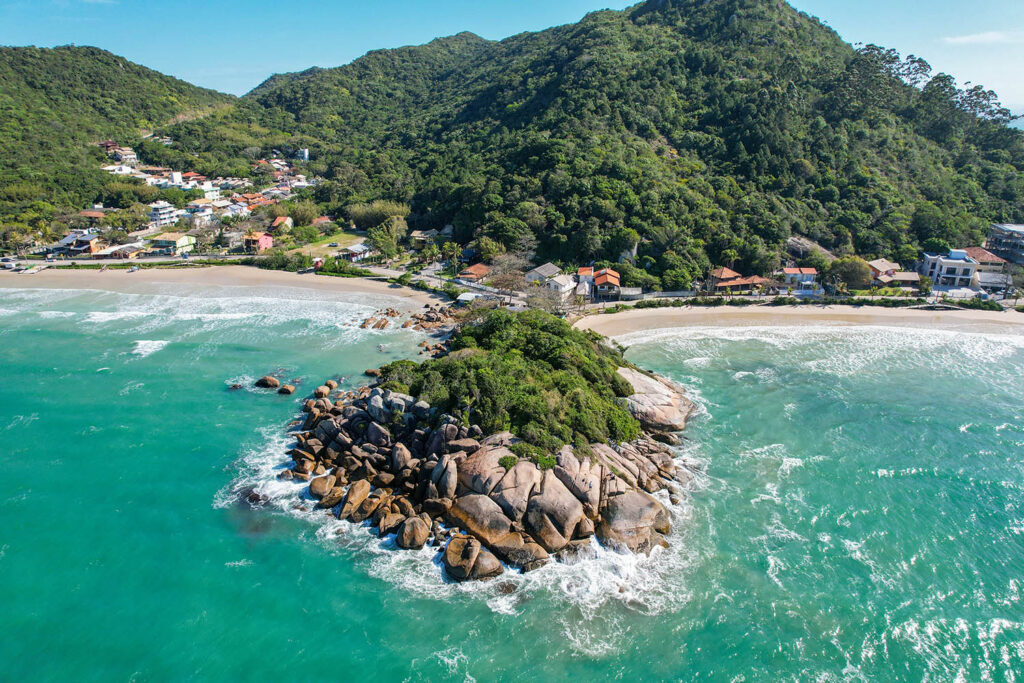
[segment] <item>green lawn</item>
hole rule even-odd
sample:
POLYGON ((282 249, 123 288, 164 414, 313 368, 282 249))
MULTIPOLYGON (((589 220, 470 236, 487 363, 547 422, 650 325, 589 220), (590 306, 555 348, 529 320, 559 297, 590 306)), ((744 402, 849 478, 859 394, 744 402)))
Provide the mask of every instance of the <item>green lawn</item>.
POLYGON ((327 256, 331 255, 340 249, 358 243, 365 238, 352 232, 338 231, 319 240, 305 245, 289 247, 289 253, 309 253, 313 256, 327 256), (336 243, 340 246, 334 247, 329 247, 330 243, 336 243))

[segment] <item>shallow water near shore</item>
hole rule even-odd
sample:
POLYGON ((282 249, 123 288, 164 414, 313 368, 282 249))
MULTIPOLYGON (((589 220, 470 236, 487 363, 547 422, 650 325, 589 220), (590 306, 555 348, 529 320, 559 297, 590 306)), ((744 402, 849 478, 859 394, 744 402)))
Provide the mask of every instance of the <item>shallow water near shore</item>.
POLYGON ((389 299, 234 288, 198 291, 171 288, 160 296, 12 289, 0 298, 0 359, 6 387, 0 395, 0 609, 0 658, 10 679, 296 679, 332 675, 372 680, 669 679, 719 680, 978 679, 1011 680, 1024 669, 1024 463, 1024 338, 868 327, 700 328, 625 337, 630 360, 684 383, 701 405, 679 455, 704 467, 687 502, 676 509, 671 548, 638 559, 597 550, 574 566, 561 565, 484 584, 458 585, 443 580, 433 551, 399 551, 361 528, 292 510, 301 489, 272 479, 288 442, 284 432, 301 399, 248 389, 253 379, 270 371, 301 380, 300 395, 329 375, 355 387, 363 369, 393 358, 415 357, 421 334, 359 330, 357 322, 389 299), (237 492, 252 486, 271 498, 271 505, 255 510, 237 502, 237 492))

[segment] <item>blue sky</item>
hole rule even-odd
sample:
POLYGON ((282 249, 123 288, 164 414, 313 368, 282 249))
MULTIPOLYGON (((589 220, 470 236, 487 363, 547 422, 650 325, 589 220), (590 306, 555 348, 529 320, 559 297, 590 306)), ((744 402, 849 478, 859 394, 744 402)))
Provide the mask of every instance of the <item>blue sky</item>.
MULTIPOLYGON (((606 8, 620 9, 635 3, 618 0, 336 0, 205 0, 193 3, 170 3, 153 0, 0 0, 0 44, 50 46, 70 43, 102 47, 147 66, 203 86, 237 94, 246 92, 272 73, 299 70, 315 65, 328 67, 345 64, 370 50, 426 42, 433 38, 467 30, 492 39, 578 20, 589 11, 606 8)), ((792 0, 793 5, 818 17, 838 31, 849 42, 873 42, 923 57, 937 69, 996 90, 1005 104, 1024 115, 1024 0, 792 0)))

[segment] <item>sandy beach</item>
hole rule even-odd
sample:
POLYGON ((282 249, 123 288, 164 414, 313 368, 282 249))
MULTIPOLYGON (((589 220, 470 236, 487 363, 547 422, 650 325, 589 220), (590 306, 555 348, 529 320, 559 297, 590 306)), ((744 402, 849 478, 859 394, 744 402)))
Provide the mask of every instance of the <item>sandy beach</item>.
POLYGON ((929 311, 873 307, 800 305, 772 307, 692 307, 630 310, 612 314, 597 314, 580 319, 575 325, 578 329, 589 329, 611 338, 641 331, 692 326, 783 326, 832 324, 843 325, 875 325, 953 330, 1001 334, 1024 334, 1024 315, 1015 311, 1000 312, 967 310, 957 311, 929 311))
POLYGON ((402 300, 410 310, 422 308, 426 304, 442 302, 442 299, 429 293, 377 280, 323 276, 266 270, 248 266, 217 266, 167 269, 145 269, 131 273, 120 268, 104 271, 88 269, 47 269, 33 275, 0 273, 0 288, 36 289, 75 289, 147 294, 160 294, 179 286, 210 287, 284 288, 310 290, 326 294, 391 296, 402 300))

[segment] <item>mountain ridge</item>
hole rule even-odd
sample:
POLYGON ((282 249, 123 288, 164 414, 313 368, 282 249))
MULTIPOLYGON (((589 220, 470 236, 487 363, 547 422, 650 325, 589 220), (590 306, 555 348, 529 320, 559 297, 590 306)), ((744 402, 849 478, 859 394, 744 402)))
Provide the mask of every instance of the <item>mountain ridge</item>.
POLYGON ((176 140, 177 160, 205 173, 244 165, 243 150, 311 148, 311 170, 327 178, 315 194, 325 211, 338 215, 350 204, 382 198, 411 203, 414 227, 454 225, 460 242, 488 238, 509 249, 537 250, 539 256, 567 262, 614 262, 625 250, 637 256, 622 266, 626 283, 680 289, 716 263, 728 262, 757 273, 775 268, 791 234, 810 238, 837 252, 911 259, 926 242, 978 243, 988 222, 1024 221, 1024 135, 1007 127, 993 93, 957 90, 950 77, 871 45, 855 51, 833 30, 785 3, 762 0, 651 0, 627 9, 592 12, 578 22, 492 41, 464 32, 416 46, 372 51, 347 65, 274 75, 222 111, 162 129, 176 140))

